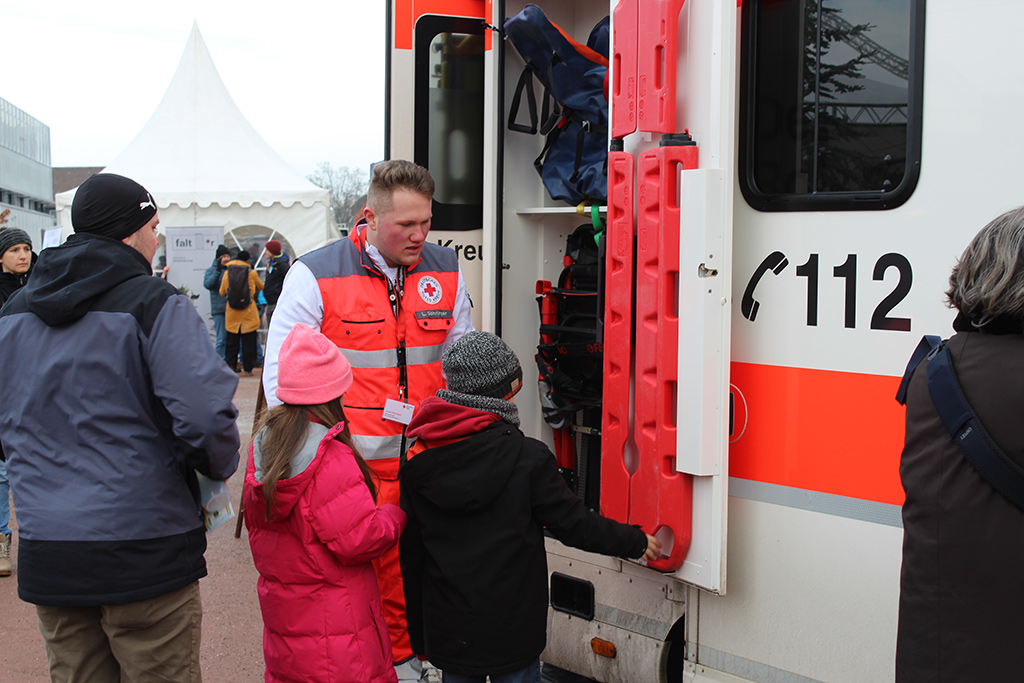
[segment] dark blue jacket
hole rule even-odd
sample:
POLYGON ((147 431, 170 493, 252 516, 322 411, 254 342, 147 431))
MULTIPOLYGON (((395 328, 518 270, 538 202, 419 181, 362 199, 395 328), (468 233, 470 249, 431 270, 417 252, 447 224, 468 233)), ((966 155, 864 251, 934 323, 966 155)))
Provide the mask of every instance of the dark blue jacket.
POLYGON ((217 259, 215 258, 212 265, 205 271, 204 280, 204 287, 210 291, 211 315, 224 315, 226 306, 226 297, 220 295, 219 291, 225 267, 219 267, 217 259))
POLYGON ((205 326, 189 300, 163 279, 152 277, 150 266, 139 252, 115 239, 76 233, 62 246, 42 251, 30 281, 0 310, 0 364, 29 371, 0 404, 0 440, 5 448, 19 523, 19 596, 30 603, 59 606, 119 604, 147 599, 181 588, 207 574, 203 555, 206 545, 194 469, 216 479, 227 479, 237 468, 239 441, 233 397, 238 380, 217 355, 205 326))

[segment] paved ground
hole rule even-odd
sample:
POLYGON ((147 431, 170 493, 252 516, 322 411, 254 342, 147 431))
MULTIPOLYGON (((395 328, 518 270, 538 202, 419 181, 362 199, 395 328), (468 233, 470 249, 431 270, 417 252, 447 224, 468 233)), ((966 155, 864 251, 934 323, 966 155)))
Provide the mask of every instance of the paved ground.
MULTIPOLYGON (((204 613, 201 658, 204 680, 214 683, 249 683, 262 680, 264 669, 262 651, 262 624, 256 591, 257 573, 253 565, 244 527, 240 539, 234 539, 234 519, 209 533, 206 558, 210 575, 200 582, 204 613)), ((0 579, 0 650, 4 651, 0 669, 0 683, 49 683, 49 678, 44 645, 37 624, 34 607, 17 599, 17 538, 15 509, 13 555, 16 576, 0 579)), ((240 413, 239 428, 247 452, 259 382, 259 368, 254 377, 241 377, 235 401, 240 413)), ((242 463, 239 470, 228 482, 236 509, 241 490, 244 468, 242 463)))

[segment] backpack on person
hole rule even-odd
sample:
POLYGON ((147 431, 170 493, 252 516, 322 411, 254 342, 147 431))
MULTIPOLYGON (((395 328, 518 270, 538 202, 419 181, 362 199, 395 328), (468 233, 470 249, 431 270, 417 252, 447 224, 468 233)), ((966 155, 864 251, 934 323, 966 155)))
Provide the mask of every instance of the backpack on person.
POLYGON ((233 264, 228 266, 227 271, 228 276, 227 305, 232 308, 238 310, 244 310, 250 307, 252 299, 249 283, 249 279, 248 275, 250 270, 249 266, 245 265, 233 264))

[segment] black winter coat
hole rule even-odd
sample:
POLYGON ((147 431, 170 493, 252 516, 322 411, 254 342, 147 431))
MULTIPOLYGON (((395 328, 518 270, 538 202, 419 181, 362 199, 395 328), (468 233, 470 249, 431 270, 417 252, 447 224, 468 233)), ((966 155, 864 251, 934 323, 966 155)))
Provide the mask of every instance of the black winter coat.
POLYGON ((264 290, 264 297, 268 304, 276 304, 281 294, 285 277, 290 266, 289 258, 285 253, 271 260, 268 268, 264 290))
MULTIPOLYGON (((928 393, 926 360, 915 370, 907 395, 906 434, 900 469, 906 499, 903 508, 904 537, 896 663, 897 683, 983 681, 990 683, 1020 681, 1024 675, 1024 650, 1019 641, 1024 629, 1024 514, 982 479, 944 428, 928 393)), ((952 363, 968 403, 1001 450, 1024 467, 1024 337, 1018 332, 1010 334, 960 332, 947 341, 952 363)))
POLYGON ((570 491, 557 470, 555 458, 543 443, 527 437, 513 425, 500 421, 463 440, 422 451, 400 468, 402 509, 409 515, 409 524, 399 543, 407 606, 408 628, 413 651, 425 655, 442 670, 469 675, 499 674, 520 670, 537 658, 545 647, 548 597, 544 528, 565 544, 605 555, 640 558, 647 548, 646 535, 639 529, 604 518, 589 509, 570 491))

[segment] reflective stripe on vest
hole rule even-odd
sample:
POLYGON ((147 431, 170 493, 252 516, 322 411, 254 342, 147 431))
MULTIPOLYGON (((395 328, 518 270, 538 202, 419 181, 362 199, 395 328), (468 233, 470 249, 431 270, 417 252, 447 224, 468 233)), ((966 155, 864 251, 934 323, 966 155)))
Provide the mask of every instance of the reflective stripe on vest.
MULTIPOLYGON (((397 366, 398 360, 397 349, 388 349, 369 351, 361 351, 339 347, 353 368, 373 369, 392 368, 397 366)), ((406 354, 407 365, 420 365, 440 362, 444 347, 444 343, 435 345, 408 348, 406 354)))
POLYGON ((402 434, 392 434, 394 435, 381 436, 351 435, 352 441, 360 455, 366 460, 388 459, 395 457, 392 453, 397 453, 401 447, 402 434))

